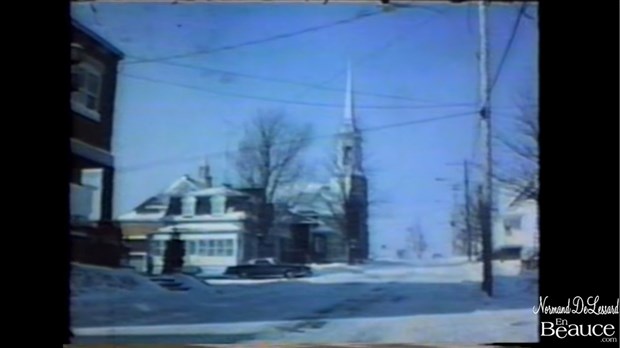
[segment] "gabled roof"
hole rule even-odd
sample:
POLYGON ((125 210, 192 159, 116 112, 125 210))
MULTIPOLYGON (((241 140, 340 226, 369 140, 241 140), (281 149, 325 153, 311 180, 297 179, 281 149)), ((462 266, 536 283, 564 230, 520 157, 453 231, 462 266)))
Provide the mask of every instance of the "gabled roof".
POLYGON ((197 180, 192 178, 188 175, 184 175, 176 180, 167 188, 163 192, 164 195, 171 196, 182 195, 194 191, 207 188, 206 183, 197 180))
POLYGON ((125 55, 122 51, 113 45, 108 41, 92 30, 87 27, 76 20, 72 18, 72 26, 81 31, 94 40, 113 54, 117 56, 119 59, 123 59, 125 55))
POLYGON ((207 184, 192 178, 188 175, 184 175, 176 180, 159 194, 149 197, 130 212, 120 215, 118 220, 125 221, 145 221, 158 220, 163 218, 168 207, 170 197, 182 195, 187 193, 206 188, 207 184))

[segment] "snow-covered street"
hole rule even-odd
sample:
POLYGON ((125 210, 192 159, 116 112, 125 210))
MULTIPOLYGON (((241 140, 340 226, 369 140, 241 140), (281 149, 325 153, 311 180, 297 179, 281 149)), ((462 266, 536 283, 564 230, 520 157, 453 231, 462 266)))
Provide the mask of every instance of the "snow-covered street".
POLYGON ((481 265, 461 262, 426 264, 409 264, 401 262, 377 262, 362 266, 348 266, 316 267, 314 277, 294 280, 215 280, 206 285, 189 278, 190 290, 185 292, 171 292, 152 285, 146 278, 136 277, 132 290, 91 287, 91 291, 78 293, 73 299, 72 317, 76 343, 114 342, 206 343, 292 342, 439 343, 533 342, 537 340, 537 318, 531 310, 537 299, 537 278, 518 275, 518 264, 507 262, 496 264, 496 296, 488 299, 480 290, 481 265))

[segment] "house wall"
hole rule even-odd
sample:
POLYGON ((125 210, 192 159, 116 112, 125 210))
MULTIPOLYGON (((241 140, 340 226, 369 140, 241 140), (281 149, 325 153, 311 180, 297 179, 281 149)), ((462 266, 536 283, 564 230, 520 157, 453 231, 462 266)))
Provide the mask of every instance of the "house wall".
POLYGON ((117 79, 117 69, 119 57, 105 49, 95 40, 85 33, 74 27, 72 35, 72 42, 78 43, 84 47, 84 50, 89 59, 98 63, 102 66, 103 70, 100 105, 99 110, 100 120, 98 121, 86 117, 79 112, 72 111, 72 137, 109 152, 111 150, 114 108, 117 79))
POLYGON ((518 204, 507 209, 502 217, 501 226, 497 226, 498 231, 497 236, 496 249, 505 246, 513 246, 534 247, 538 246, 538 235, 539 231, 538 226, 538 208, 535 200, 528 200, 518 203, 518 204), (509 235, 507 232, 504 223, 509 219, 517 216, 521 216, 520 229, 513 229, 509 235))
POLYGON ((87 33, 74 24, 72 32, 72 43, 77 43, 84 47, 82 61, 93 65, 97 70, 102 72, 102 79, 100 90, 98 112, 98 121, 92 118, 92 112, 88 112, 71 103, 72 109, 69 115, 72 127, 71 134, 71 145, 72 157, 70 182, 78 184, 81 182, 81 170, 86 169, 103 169, 101 201, 95 208, 100 208, 99 215, 100 222, 92 228, 84 228, 80 226, 73 226, 75 236, 71 238, 72 261, 115 267, 119 266, 126 252, 122 245, 122 234, 120 228, 105 225, 111 221, 113 212, 114 172, 113 157, 111 151, 118 62, 122 58, 120 53, 104 41, 95 39, 92 33, 87 33))
POLYGON ((164 226, 163 223, 157 222, 151 222, 147 223, 121 223, 122 232, 124 237, 137 236, 145 236, 157 232, 158 229, 164 226))
MULTIPOLYGON (((197 266, 203 268, 222 268, 237 265, 243 261, 244 256, 247 256, 247 250, 243 250, 243 245, 250 244, 245 240, 246 234, 238 232, 230 232, 214 233, 210 232, 208 233, 181 233, 180 238, 185 241, 190 240, 220 240, 233 239, 233 254, 230 256, 217 256, 195 255, 188 255, 186 249, 186 254, 184 258, 184 265, 189 266, 197 266)), ((155 273, 161 273, 164 263, 164 259, 163 255, 154 255, 151 253, 155 273)), ((158 233, 151 236, 153 241, 166 241, 170 239, 171 235, 169 234, 158 233)))

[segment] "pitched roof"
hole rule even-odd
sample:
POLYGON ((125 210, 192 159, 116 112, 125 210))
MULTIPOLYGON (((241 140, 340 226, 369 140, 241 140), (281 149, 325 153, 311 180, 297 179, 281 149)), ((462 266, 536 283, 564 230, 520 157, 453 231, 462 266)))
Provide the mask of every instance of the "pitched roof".
POLYGON ((232 189, 225 186, 219 187, 213 187, 200 189, 189 193, 192 196, 205 196, 222 195, 230 197, 233 196, 241 196, 245 197, 249 195, 241 191, 232 189))
POLYGON ((170 197, 182 195, 193 191, 202 189, 207 187, 206 183, 200 181, 192 178, 188 175, 184 175, 176 180, 160 193, 150 197, 141 203, 131 211, 119 216, 119 220, 125 221, 129 220, 134 221, 141 221, 156 220, 163 217, 168 207, 170 197))

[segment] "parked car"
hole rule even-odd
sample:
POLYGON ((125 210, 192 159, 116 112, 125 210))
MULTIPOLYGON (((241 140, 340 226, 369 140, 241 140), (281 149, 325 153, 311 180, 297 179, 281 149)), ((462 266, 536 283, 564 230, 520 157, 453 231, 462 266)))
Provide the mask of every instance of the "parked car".
MULTIPOLYGON (((494 250, 492 254, 492 259, 495 260, 501 261, 501 262, 509 260, 521 260, 521 252, 522 248, 519 246, 507 246, 509 247, 504 247, 494 250)), ((476 257, 477 261, 483 261, 483 257, 482 253, 476 257)))
POLYGON ((313 275, 310 267, 300 264, 292 264, 280 263, 276 260, 272 258, 251 259, 247 264, 229 267, 225 270, 224 275, 229 276, 233 276, 241 278, 264 278, 281 277, 288 278, 305 277, 313 275))

